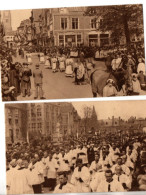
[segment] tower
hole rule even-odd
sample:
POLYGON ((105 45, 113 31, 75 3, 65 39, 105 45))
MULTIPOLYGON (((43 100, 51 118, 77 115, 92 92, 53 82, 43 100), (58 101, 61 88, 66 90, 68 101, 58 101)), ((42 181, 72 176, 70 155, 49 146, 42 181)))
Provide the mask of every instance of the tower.
POLYGON ((4 27, 5 35, 6 35, 11 32, 12 32, 11 19, 11 14, 10 10, 6 10, 1 12, 3 13, 2 17, 2 22, 4 27))

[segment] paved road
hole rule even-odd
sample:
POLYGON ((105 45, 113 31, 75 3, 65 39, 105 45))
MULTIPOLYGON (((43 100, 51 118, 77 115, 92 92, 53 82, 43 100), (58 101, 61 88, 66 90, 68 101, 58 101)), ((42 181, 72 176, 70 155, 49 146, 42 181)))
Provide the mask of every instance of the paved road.
MULTIPOLYGON (((52 73, 52 70, 50 69, 46 69, 44 68, 44 64, 41 64, 40 67, 42 69, 43 73, 43 85, 44 97, 47 99, 61 99, 80 98, 89 98, 93 97, 90 84, 82 85, 74 85, 74 78, 66 77, 65 76, 64 72, 61 73, 61 72, 52 73)), ((33 100, 34 98, 34 94, 35 90, 34 86, 33 77, 31 77, 31 96, 29 97, 22 97, 22 95, 18 96, 17 100, 19 101, 22 100, 33 100)), ((33 63, 29 66, 32 70, 32 72, 35 68, 35 64, 40 62, 37 56, 33 56, 32 59, 33 63)), ((99 67, 102 69, 106 69, 105 68, 104 62, 97 62, 99 67)), ((22 62, 26 61, 25 59, 21 59, 21 57, 19 57, 13 61, 17 61, 22 62)), ((146 95, 146 91, 141 91, 141 95, 146 95)), ((118 96, 122 96, 123 95, 121 91, 120 93, 119 91, 118 96)))
MULTIPOLYGON (((50 69, 46 69, 44 68, 44 64, 41 64, 40 67, 42 69, 43 73, 43 85, 44 97, 47 99, 60 99, 79 98, 88 98, 92 97, 92 93, 90 84, 82 85, 75 85, 74 82, 74 78, 66 77, 65 76, 64 72, 61 73, 61 72, 52 73, 52 70, 50 69)), ((34 90, 35 92, 33 79, 31 76, 31 96, 29 97, 22 97, 22 95, 18 96, 17 100, 33 100, 34 98, 34 90)), ((33 71, 36 63, 39 63, 39 60, 37 56, 33 56, 32 58, 33 64, 29 66, 32 70, 33 71)), ((19 58, 15 59, 13 60, 15 61, 23 62, 26 61, 26 60, 19 58)))

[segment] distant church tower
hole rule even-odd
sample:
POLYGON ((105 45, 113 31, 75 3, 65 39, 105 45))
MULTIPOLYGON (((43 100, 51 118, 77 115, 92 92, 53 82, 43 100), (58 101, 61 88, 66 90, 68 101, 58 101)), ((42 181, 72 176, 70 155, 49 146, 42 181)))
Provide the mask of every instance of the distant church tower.
POLYGON ((4 27, 5 35, 6 35, 11 32, 12 32, 11 19, 11 14, 10 10, 6 10, 1 12, 3 13, 2 17, 2 22, 4 27))

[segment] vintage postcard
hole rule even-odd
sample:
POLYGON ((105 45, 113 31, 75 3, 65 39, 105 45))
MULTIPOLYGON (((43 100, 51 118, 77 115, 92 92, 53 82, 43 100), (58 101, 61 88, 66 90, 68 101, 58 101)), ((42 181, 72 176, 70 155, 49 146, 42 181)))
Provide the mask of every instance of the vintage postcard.
POLYGON ((4 10, 0 12, 0 59, 2 86, 2 101, 13 101, 41 99, 58 99, 81 98, 102 97, 146 95, 146 79, 144 47, 143 4, 128 4, 126 5, 95 6, 79 7, 51 8, 39 9, 17 10, 4 10))
POLYGON ((146 109, 146 100, 136 101, 138 100, 126 101, 107 101, 81 102, 32 103, 5 104, 5 126, 6 148, 6 182, 7 194, 25 194, 70 193, 109 192, 121 192, 146 191, 146 109))

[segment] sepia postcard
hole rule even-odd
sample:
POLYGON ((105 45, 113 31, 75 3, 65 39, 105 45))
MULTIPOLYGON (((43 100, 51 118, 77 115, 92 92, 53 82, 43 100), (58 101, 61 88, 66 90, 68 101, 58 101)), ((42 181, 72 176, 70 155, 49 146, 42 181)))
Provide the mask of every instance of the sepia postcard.
POLYGON ((143 4, 129 4, 125 5, 96 6, 78 7, 52 8, 17 10, 6 10, 0 11, 0 61, 2 85, 2 101, 18 101, 40 99, 38 100, 49 99, 89 98, 96 97, 132 96, 146 95, 146 75, 145 66, 143 12, 143 4))
POLYGON ((7 194, 37 194, 60 193, 74 193, 107 192, 129 192, 133 195, 135 191, 146 191, 146 109, 146 100, 136 101, 138 100, 125 101, 121 101, 66 102, 49 103, 51 102, 5 104, 5 126, 6 148, 6 182, 7 194))

